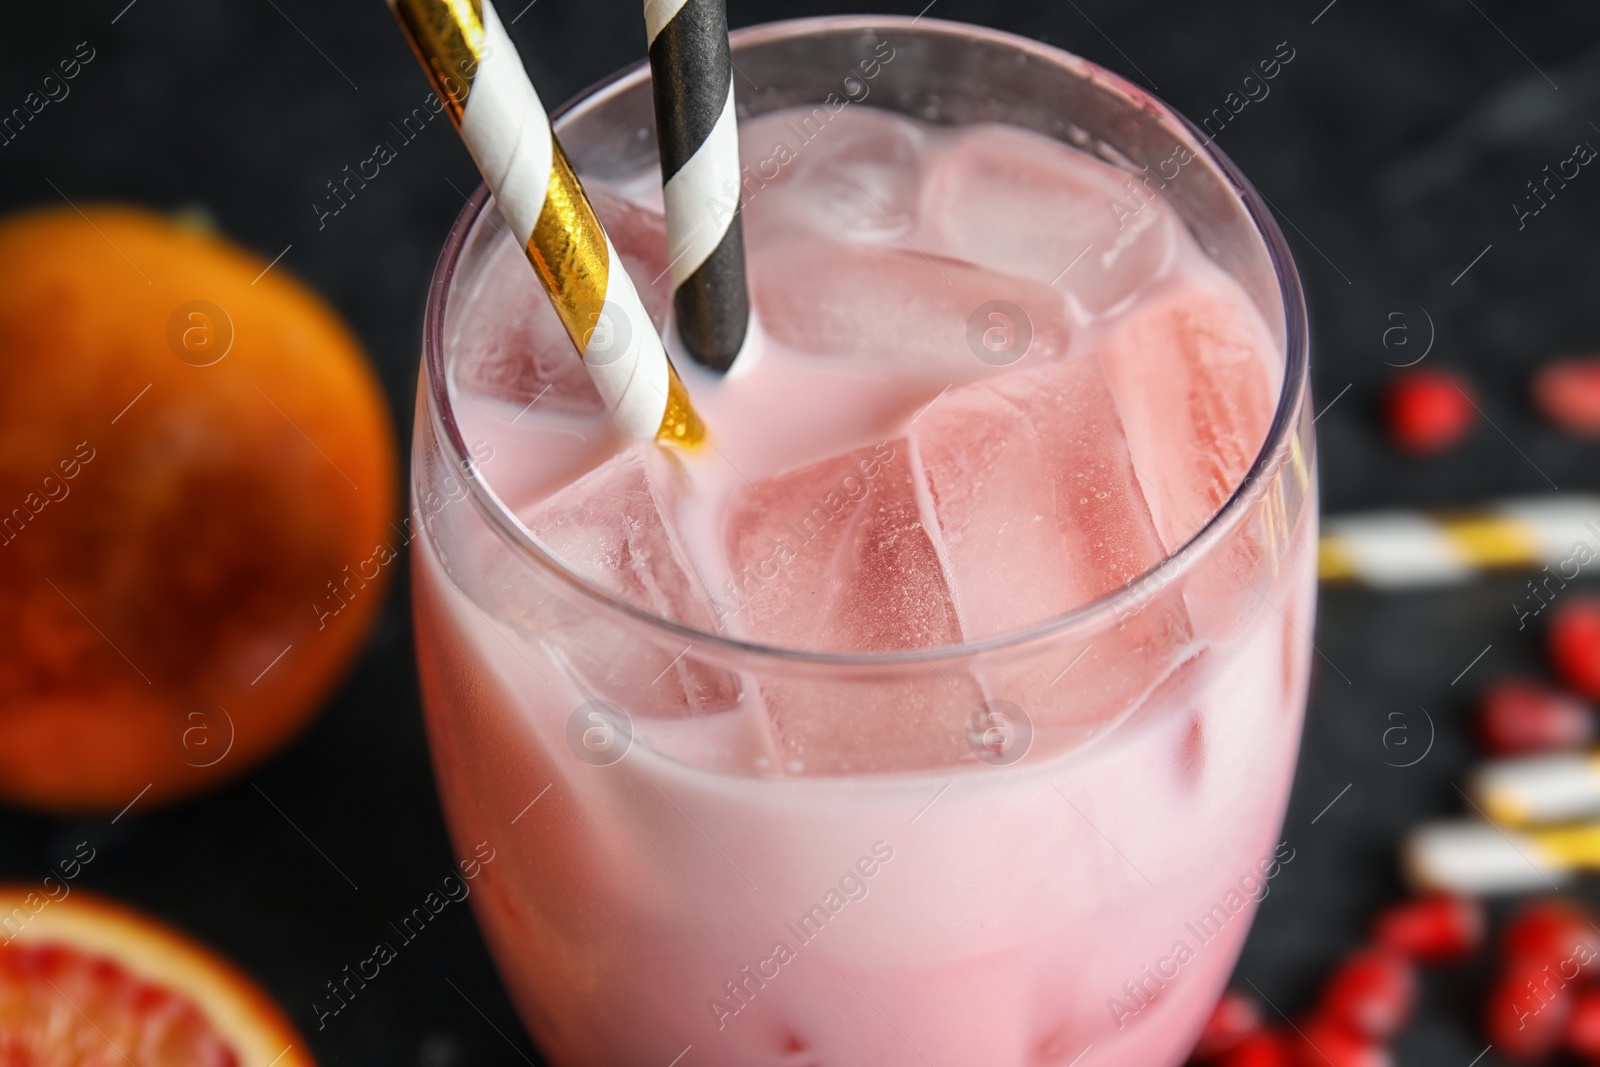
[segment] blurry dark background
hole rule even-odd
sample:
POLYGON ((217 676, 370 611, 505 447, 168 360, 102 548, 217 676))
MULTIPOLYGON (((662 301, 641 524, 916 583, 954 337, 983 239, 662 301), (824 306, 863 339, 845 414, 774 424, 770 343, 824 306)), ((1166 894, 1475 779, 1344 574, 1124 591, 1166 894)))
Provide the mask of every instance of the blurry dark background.
MULTIPOLYGON (((936 0, 927 15, 983 23, 1066 47, 1144 84, 1193 117, 1211 111, 1285 41, 1296 57, 1217 139, 1277 208, 1311 296, 1318 422, 1326 513, 1385 506, 1462 505, 1510 494, 1600 490, 1600 446, 1578 444, 1539 421, 1526 400, 1529 369, 1557 353, 1600 349, 1600 174, 1585 170, 1521 231, 1511 204, 1581 140, 1600 146, 1600 14, 1591 0, 1438 0, 1401 4, 1361 0, 936 0), (1428 365, 1462 369, 1477 383, 1485 416, 1467 445, 1436 461, 1400 459, 1379 433, 1374 400, 1394 368, 1418 356, 1433 335, 1428 365)), ((478 179, 449 125, 433 123, 320 231, 314 207, 343 168, 365 158, 428 89, 382 0, 99 0, 46 5, 10 4, 0 45, 0 110, 10 110, 83 41, 96 57, 0 156, 0 208, 113 199, 169 208, 202 205, 231 237, 310 281, 351 321, 378 367, 402 432, 409 435, 424 290, 447 228, 478 179)), ((245 782, 173 810, 67 823, 0 808, 0 878, 36 879, 86 838, 100 853, 81 881, 170 918, 238 959, 281 1000, 324 1063, 511 1064, 538 1060, 500 988, 466 908, 452 908, 320 1033, 310 1003, 441 879, 450 863, 421 730, 405 587, 397 587, 365 654, 310 733, 253 776, 282 814, 245 782), (351 880, 342 879, 284 817, 292 817, 351 880)), ((1401 892, 1394 847, 1405 827, 1463 806, 1453 787, 1474 760, 1461 717, 1477 687, 1498 674, 1541 671, 1540 633, 1514 625, 1524 579, 1509 577, 1443 592, 1386 596, 1354 591, 1325 591, 1316 636, 1320 651, 1303 756, 1284 835, 1298 850, 1262 907, 1239 973, 1289 1014, 1305 1008, 1326 968, 1361 937, 1373 912, 1401 892), (1408 716, 1410 749, 1383 742, 1395 711, 1408 716), (1404 769, 1429 740, 1422 706, 1438 729, 1428 757, 1404 769)), ((500 9, 546 102, 553 105, 645 52, 638 0, 509 0, 500 9)), ((1475 1024, 1486 973, 1469 969, 1429 977, 1424 1012, 1395 1046, 1402 1064, 1466 1064, 1485 1047, 1475 1024)), ((732 24, 853 10, 851 0, 729 1, 732 24)))

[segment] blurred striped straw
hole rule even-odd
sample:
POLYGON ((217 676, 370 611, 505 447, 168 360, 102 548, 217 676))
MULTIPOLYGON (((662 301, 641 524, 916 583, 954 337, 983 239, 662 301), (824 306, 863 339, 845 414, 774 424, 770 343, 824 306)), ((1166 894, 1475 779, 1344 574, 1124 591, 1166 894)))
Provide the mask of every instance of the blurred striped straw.
POLYGON ((1490 761, 1476 768, 1469 777, 1467 794, 1487 817, 1504 826, 1519 826, 1556 823, 1574 819, 1600 817, 1600 751, 1575 751, 1490 761))
POLYGON ((1600 760, 1600 751, 1558 753, 1488 762, 1470 774, 1466 796, 1483 818, 1425 824, 1410 831, 1401 848, 1402 867, 1419 887, 1474 893, 1519 892, 1566 881, 1579 872, 1600 872, 1600 760))
POLYGON ((1588 822, 1536 829, 1503 828, 1483 819, 1429 823, 1410 831, 1402 845, 1401 864, 1410 882, 1419 889, 1478 895, 1527 892, 1556 887, 1571 881, 1577 874, 1600 871, 1600 824, 1588 822))
POLYGON ((740 204, 741 169, 733 89, 733 73, 724 0, 645 0, 644 7, 655 105, 676 326, 686 349, 698 363, 725 372, 739 353, 748 328, 749 308, 740 204))
POLYGON ((633 284, 586 198, 514 47, 489 0, 388 0, 515 236, 524 249, 613 418, 629 436, 693 445, 706 435, 633 284))
POLYGON ((1492 570, 1555 568, 1554 575, 1569 581, 1592 559, 1600 558, 1600 497, 1575 493, 1503 501, 1470 511, 1440 512, 1394 511, 1325 519, 1319 549, 1319 574, 1324 581, 1354 581, 1382 589, 1400 589, 1460 583, 1492 570))

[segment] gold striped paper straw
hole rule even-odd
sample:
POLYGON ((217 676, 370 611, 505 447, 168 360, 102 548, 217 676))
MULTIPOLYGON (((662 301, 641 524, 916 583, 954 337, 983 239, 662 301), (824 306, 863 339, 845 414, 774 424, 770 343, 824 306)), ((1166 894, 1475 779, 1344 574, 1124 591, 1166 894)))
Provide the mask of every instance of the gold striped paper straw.
POLYGON ((1580 873, 1600 872, 1600 823, 1588 822, 1538 829, 1502 828, 1486 820, 1468 820, 1426 824, 1411 831, 1401 846, 1401 864, 1410 881, 1419 889, 1440 890, 1473 895, 1525 892, 1567 883, 1580 873))
POLYGON ((1539 582, 1569 582, 1600 556, 1600 498, 1582 493, 1500 501, 1472 511, 1435 512, 1395 511, 1325 519, 1319 550, 1319 576, 1326 581, 1355 581, 1380 589, 1399 589, 1462 583, 1489 571, 1518 569, 1548 572, 1539 582))
POLYGON ((629 436, 693 445, 703 440, 706 432, 617 253, 592 210, 515 49, 489 0, 388 0, 517 240, 521 243, 610 413, 629 436))
POLYGON ((1493 821, 1504 826, 1521 826, 1564 822, 1572 819, 1600 817, 1600 751, 1574 751, 1491 761, 1475 769, 1469 777, 1467 792, 1472 801, 1493 821))

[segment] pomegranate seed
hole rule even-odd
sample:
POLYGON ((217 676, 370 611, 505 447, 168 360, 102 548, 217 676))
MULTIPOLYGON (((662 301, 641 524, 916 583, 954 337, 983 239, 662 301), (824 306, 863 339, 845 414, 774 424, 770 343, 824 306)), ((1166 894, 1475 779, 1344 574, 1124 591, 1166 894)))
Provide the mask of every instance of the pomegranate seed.
POLYGON ((1295 1067, 1391 1067, 1392 1059, 1386 1048, 1380 1043, 1347 1029, 1344 1025, 1328 1018, 1314 1018, 1300 1026, 1300 1032, 1296 1040, 1295 1067))
POLYGON ((1562 605, 1556 612, 1549 631, 1550 655, 1556 672, 1569 688, 1590 699, 1600 698, 1600 601, 1593 598, 1576 598, 1562 605))
MULTIPOLYGON (((1537 966, 1562 963, 1569 960, 1580 969, 1595 970, 1600 963, 1600 932, 1592 922, 1590 914, 1579 904, 1560 898, 1551 897, 1532 901, 1516 913, 1506 927, 1503 937, 1503 947, 1507 959, 1529 962, 1537 966)), ((1563 976, 1568 981, 1573 977, 1570 965, 1563 976)))
POLYGON ((1238 1046, 1245 1037, 1261 1029, 1262 1021, 1259 1009, 1254 1000, 1243 994, 1229 990, 1221 997, 1204 1027, 1193 1053, 1196 1059, 1212 1059, 1238 1046))
POLYGON ((1502 755, 1581 747, 1594 739, 1595 731, 1592 713, 1582 702, 1531 682, 1512 680, 1494 683, 1482 694, 1475 716, 1476 734, 1481 745, 1491 753, 1502 755))
POLYGON ((1364 1037, 1381 1040, 1392 1036, 1407 1020, 1415 1004, 1416 982, 1413 966, 1397 953, 1381 949, 1363 949, 1349 956, 1335 969, 1324 987, 1319 1007, 1322 1018, 1364 1037))
POLYGON ((1283 1038, 1272 1032, 1259 1029, 1247 1035, 1237 1044, 1214 1061, 1218 1067, 1290 1067, 1291 1063, 1288 1049, 1283 1038))
POLYGON ((1469 431, 1476 416, 1470 385, 1457 374, 1438 370, 1412 370, 1398 375, 1389 388, 1386 400, 1386 425, 1391 440, 1401 450, 1416 454, 1430 454, 1444 451, 1459 442, 1469 431))
POLYGON ((1572 1012, 1567 1022, 1564 1038, 1566 1048, 1576 1054, 1590 1060, 1600 1059, 1600 991, 1590 989, 1579 993, 1575 999, 1572 1012))
POLYGON ((1504 1058, 1519 1061, 1539 1060, 1550 1054, 1560 1042, 1572 1011, 1576 991, 1548 970, 1548 966, 1528 957, 1512 961, 1491 988, 1485 1012, 1486 1037, 1504 1058))
POLYGON ((1482 906, 1473 899, 1445 893, 1436 893, 1419 897, 1390 907, 1380 914, 1374 926, 1374 936, 1378 945, 1420 962, 1440 962, 1463 959, 1475 953, 1482 943, 1486 924, 1482 906))
POLYGON ((1543 415, 1562 429, 1577 436, 1600 437, 1600 358, 1590 356, 1559 360, 1548 363, 1537 372, 1533 380, 1532 395, 1534 404, 1543 415))

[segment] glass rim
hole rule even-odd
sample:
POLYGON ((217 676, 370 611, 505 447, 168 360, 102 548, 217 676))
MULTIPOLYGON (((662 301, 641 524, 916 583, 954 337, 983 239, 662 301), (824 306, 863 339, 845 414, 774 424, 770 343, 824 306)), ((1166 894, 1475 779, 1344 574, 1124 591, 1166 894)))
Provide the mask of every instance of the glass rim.
MULTIPOLYGON (((491 200, 487 186, 481 182, 453 223, 431 279, 424 312, 423 388, 435 434, 457 469, 474 472, 463 480, 474 506, 515 553, 601 609, 627 617, 664 636, 738 655, 831 667, 924 667, 948 660, 1021 649, 1080 631, 1092 632, 1154 598, 1167 583, 1187 573, 1241 521, 1267 484, 1289 460, 1291 442, 1309 385, 1309 331, 1304 292, 1288 243, 1265 201, 1227 155, 1195 125, 1169 105, 1116 74, 1063 49, 1008 32, 950 20, 907 16, 845 15, 781 20, 733 30, 729 39, 736 53, 741 46, 843 31, 900 31, 978 39, 1015 49, 1082 75, 1176 127, 1233 187, 1264 246, 1282 299, 1285 345, 1284 374, 1276 409, 1264 442, 1240 484, 1196 534, 1130 582, 1062 614, 1010 631, 969 642, 920 648, 857 652, 787 648, 702 630, 659 615, 616 594, 571 569, 547 549, 480 476, 452 407, 445 363, 443 329, 451 284, 468 236, 491 200)), ((642 59, 585 88, 551 112, 552 123, 631 88, 649 77, 648 59, 642 59)))

